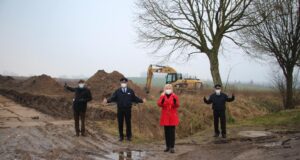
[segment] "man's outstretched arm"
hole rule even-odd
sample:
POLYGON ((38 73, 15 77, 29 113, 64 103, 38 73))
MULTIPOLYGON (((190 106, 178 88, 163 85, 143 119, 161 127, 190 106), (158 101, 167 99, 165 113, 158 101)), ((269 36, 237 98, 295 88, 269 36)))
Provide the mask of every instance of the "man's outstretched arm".
POLYGON ((203 97, 203 101, 207 104, 211 104, 212 103, 211 99, 211 95, 207 100, 206 97, 203 97))
POLYGON ((231 102, 235 100, 235 97, 233 93, 232 96, 229 98, 228 96, 226 100, 228 102, 231 102))
POLYGON ((64 88, 72 92, 75 92, 75 88, 70 87, 66 84, 68 83, 65 83, 64 88))

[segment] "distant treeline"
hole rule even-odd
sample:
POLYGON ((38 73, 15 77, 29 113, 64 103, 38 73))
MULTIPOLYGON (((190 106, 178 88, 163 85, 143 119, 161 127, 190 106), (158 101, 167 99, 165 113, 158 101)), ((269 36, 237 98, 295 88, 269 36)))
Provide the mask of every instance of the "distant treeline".
MULTIPOLYGON (((273 84, 266 85, 268 84, 259 84, 252 82, 247 82, 249 83, 243 82, 231 82, 226 86, 229 88, 233 88, 241 90, 270 90, 274 89, 270 86, 273 84)), ((154 77, 152 81, 152 86, 155 87, 162 87, 165 85, 165 81, 166 81, 164 77, 154 77)), ((129 77, 129 79, 133 81, 135 83, 141 86, 145 86, 146 81, 146 77, 129 77)), ((203 81, 204 87, 207 88, 212 88, 213 84, 213 82, 211 81, 203 81)), ((223 85, 226 85, 226 83, 223 83, 223 85)))

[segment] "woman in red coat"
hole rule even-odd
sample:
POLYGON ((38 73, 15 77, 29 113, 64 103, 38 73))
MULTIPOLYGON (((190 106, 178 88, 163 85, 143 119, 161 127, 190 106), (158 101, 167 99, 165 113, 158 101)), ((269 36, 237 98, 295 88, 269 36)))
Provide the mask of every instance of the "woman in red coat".
POLYGON ((175 143, 175 125, 176 127, 179 123, 179 119, 178 116, 177 109, 179 106, 179 100, 177 96, 173 91, 172 85, 168 84, 164 87, 164 91, 161 95, 157 103, 159 107, 161 107, 162 108, 160 121, 160 125, 163 126, 164 126, 165 135, 166 147, 165 152, 175 153, 174 147, 175 143))

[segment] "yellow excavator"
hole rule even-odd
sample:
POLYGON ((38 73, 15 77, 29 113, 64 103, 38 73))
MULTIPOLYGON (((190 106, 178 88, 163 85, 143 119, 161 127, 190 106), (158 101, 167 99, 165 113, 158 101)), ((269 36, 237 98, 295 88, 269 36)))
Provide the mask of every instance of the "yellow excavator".
POLYGON ((195 78, 183 78, 182 74, 181 73, 177 73, 176 70, 171 67, 167 66, 154 65, 150 65, 148 68, 147 75, 146 87, 145 88, 146 93, 149 93, 151 88, 152 80, 154 72, 155 73, 165 73, 167 74, 166 79, 166 84, 172 84, 173 87, 175 91, 176 92, 180 93, 185 92, 195 92, 199 91, 203 88, 203 84, 199 79, 195 78))

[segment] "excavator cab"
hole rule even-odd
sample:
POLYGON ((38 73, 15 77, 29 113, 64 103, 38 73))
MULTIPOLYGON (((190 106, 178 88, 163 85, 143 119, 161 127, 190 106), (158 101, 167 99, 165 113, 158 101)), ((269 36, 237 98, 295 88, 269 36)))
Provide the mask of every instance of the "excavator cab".
POLYGON ((182 74, 180 73, 168 73, 166 77, 166 84, 170 84, 176 82, 177 80, 181 80, 182 78, 182 74))
POLYGON ((200 87, 202 86, 202 82, 198 79, 192 78, 183 78, 182 74, 181 73, 177 73, 175 69, 171 67, 167 66, 153 65, 149 65, 147 75, 147 79, 145 89, 146 93, 149 93, 151 88, 153 73, 167 73, 166 80, 166 84, 172 84, 172 85, 178 92, 182 92, 186 90, 189 91, 187 90, 195 91, 199 89, 199 85, 200 87))

